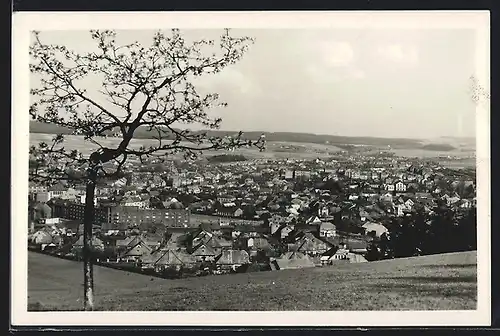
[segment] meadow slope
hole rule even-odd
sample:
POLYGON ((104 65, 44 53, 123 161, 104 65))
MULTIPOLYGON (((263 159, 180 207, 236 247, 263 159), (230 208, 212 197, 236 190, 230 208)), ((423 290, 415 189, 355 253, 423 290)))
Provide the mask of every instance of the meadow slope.
MULTIPOLYGON (((476 252, 465 252, 358 264, 346 264, 321 268, 213 276, 175 280, 168 280, 101 267, 95 267, 96 309, 101 310, 125 311, 154 310, 162 311, 169 310, 453 310, 476 309, 477 295, 476 266, 476 252)), ((82 306, 82 264, 53 257, 29 252, 28 263, 28 303, 31 309, 56 310, 79 310, 82 306)))

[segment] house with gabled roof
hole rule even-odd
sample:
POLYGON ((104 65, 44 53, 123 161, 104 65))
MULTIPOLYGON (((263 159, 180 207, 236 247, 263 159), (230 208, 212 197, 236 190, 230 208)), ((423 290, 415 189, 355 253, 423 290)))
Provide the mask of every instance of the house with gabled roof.
POLYGON ((187 247, 189 242, 189 234, 185 232, 173 232, 169 231, 164 234, 164 237, 161 243, 161 248, 174 249, 174 250, 187 247))
POLYGON ((135 235, 133 236, 127 236, 122 239, 116 239, 115 244, 116 247, 123 248, 130 247, 128 246, 136 244, 139 238, 137 238, 139 237, 135 235))
POLYGON ((145 256, 152 253, 154 250, 149 245, 144 242, 139 238, 140 239, 134 240, 136 244, 129 244, 129 245, 125 251, 119 255, 119 259, 124 259, 130 261, 137 261, 141 259, 145 256))
POLYGON ((155 270, 160 271, 166 268, 171 267, 179 268, 183 266, 194 266, 197 262, 196 258, 192 255, 189 254, 185 251, 181 249, 176 250, 168 249, 157 251, 156 255, 158 258, 154 262, 153 266, 155 270))
MULTIPOLYGON (((92 248, 97 249, 104 249, 104 244, 102 240, 95 236, 93 236, 92 239, 92 248)), ((83 235, 84 234, 80 235, 76 242, 73 243, 73 247, 78 248, 83 248, 84 244, 84 239, 83 235)))
POLYGON ((156 248, 160 245, 164 238, 165 237, 161 234, 157 233, 144 233, 139 236, 139 239, 150 247, 152 248, 156 248))
POLYGON ((233 202, 229 203, 226 203, 216 209, 216 214, 220 216, 227 217, 241 217, 243 214, 243 210, 239 207, 233 202))
POLYGON ((152 251, 149 253, 147 253, 140 257, 141 268, 146 269, 153 269, 155 264, 157 260, 159 260, 162 255, 162 253, 167 249, 159 249, 152 251))
POLYGON ((407 198, 404 203, 407 209, 412 209, 415 204, 415 203, 411 198, 407 198))
POLYGON ((319 236, 322 237, 335 237, 337 232, 336 231, 336 227, 333 223, 327 222, 322 222, 320 226, 319 227, 319 236))
POLYGON ((283 222, 274 221, 270 221, 269 225, 270 227, 270 233, 273 234, 274 234, 283 228, 286 224, 283 222))
POLYGON ((201 262, 208 261, 214 261, 215 259, 220 253, 213 248, 207 245, 202 243, 194 248, 191 254, 191 255, 195 257, 197 261, 201 262))
POLYGON ((250 263, 250 256, 246 251, 242 250, 227 250, 222 252, 219 256, 217 256, 215 260, 216 268, 219 270, 228 270, 232 269, 234 271, 238 267, 250 263))
POLYGON ((349 250, 348 251, 346 247, 347 246, 344 245, 340 246, 335 246, 333 247, 329 250, 322 254, 320 258, 321 265, 325 266, 326 265, 332 265, 337 262, 342 261, 347 262, 348 258, 349 250))
POLYGON ((48 244, 52 243, 53 239, 52 235, 48 232, 44 230, 40 230, 38 231, 37 231, 33 234, 30 237, 31 242, 38 245, 47 244, 48 244))
POLYGON ((403 181, 399 180, 394 184, 396 192, 406 192, 407 187, 405 183, 403 181))
POLYGON ((270 264, 272 270, 296 269, 305 268, 310 268, 315 267, 314 262, 308 256, 300 252, 295 251, 291 252, 287 252, 283 254, 278 258, 272 261, 270 264))
POLYGON ((266 250, 270 248, 271 246, 268 240, 264 237, 260 236, 261 237, 252 237, 248 238, 247 243, 248 248, 252 250, 266 250))
POLYGON ((367 240, 361 237, 359 239, 353 238, 351 238, 347 239, 346 244, 346 248, 350 253, 357 254, 365 254, 367 251, 368 244, 367 240))
POLYGON ((212 237, 206 244, 211 247, 217 251, 227 249, 232 247, 232 241, 226 239, 226 238, 218 236, 212 236, 212 237))
POLYGON ((206 243, 211 240, 214 235, 211 230, 203 229, 200 226, 200 229, 199 229, 193 233, 191 237, 192 237, 191 246, 196 246, 202 243, 206 243))
POLYGON ((297 251, 312 256, 319 255, 325 252, 331 248, 330 244, 314 236, 311 232, 308 232, 303 234, 301 238, 297 239, 299 240, 294 243, 297 247, 297 251))
POLYGON ((150 247, 150 248, 154 248, 159 246, 163 239, 162 235, 157 234, 147 233, 143 233, 137 235, 131 236, 125 239, 124 242, 120 243, 121 247, 122 246, 126 243, 126 247, 131 247, 135 245, 140 242, 141 242, 150 247))
POLYGON ((306 224, 311 225, 318 225, 322 223, 321 219, 317 216, 312 216, 306 220, 306 224))
POLYGON ((280 230, 279 232, 280 234, 280 238, 283 239, 287 238, 295 229, 295 225, 293 224, 284 224, 280 230))

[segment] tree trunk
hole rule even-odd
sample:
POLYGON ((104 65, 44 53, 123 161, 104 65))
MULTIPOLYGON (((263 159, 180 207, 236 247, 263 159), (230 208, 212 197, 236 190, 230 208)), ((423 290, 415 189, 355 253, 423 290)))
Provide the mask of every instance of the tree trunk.
POLYGON ((85 206, 84 213, 84 228, 83 232, 84 238, 83 252, 84 270, 84 309, 91 312, 94 308, 94 297, 93 274, 92 247, 92 233, 95 220, 94 199, 97 175, 96 170, 91 170, 87 183, 86 188, 85 206))

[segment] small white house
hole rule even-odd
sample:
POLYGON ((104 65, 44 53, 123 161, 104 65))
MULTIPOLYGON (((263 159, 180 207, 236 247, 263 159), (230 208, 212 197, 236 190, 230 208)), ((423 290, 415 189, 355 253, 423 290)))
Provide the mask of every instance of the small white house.
POLYGON ((461 202, 460 207, 463 208, 468 209, 472 207, 472 202, 466 199, 463 199, 461 202))
POLYGON ((331 265, 334 261, 343 260, 349 260, 349 250, 343 248, 339 248, 336 252, 336 253, 330 256, 322 256, 320 259, 322 265, 331 265))
POLYGON ((336 235, 336 227, 334 224, 327 222, 322 222, 319 228, 319 236, 322 237, 335 237, 336 235))
POLYGON ((398 181, 395 185, 395 190, 399 192, 405 192, 407 188, 406 186, 402 181, 398 181))
POLYGON ((407 208, 410 209, 414 206, 415 202, 414 204, 413 200, 409 199, 407 199, 404 203, 407 208))

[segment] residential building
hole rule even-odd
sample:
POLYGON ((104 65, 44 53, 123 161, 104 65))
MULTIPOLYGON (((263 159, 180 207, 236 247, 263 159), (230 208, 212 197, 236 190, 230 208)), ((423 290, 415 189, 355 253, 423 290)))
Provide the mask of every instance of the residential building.
POLYGON ((319 229, 319 236, 322 237, 335 237, 336 235, 336 226, 333 224, 328 222, 324 222, 320 224, 319 229))
MULTIPOLYGON (((185 209, 142 209, 138 207, 126 206, 119 206, 113 203, 111 204, 101 204, 95 207, 95 224, 100 225, 106 230, 115 229, 122 227, 137 226, 143 223, 160 223, 168 227, 190 227, 190 211, 185 209)), ((84 217, 85 205, 80 203, 58 200, 56 200, 50 204, 53 211, 53 216, 68 219, 83 221, 84 217)))
POLYGON ((399 182, 396 182, 395 186, 395 190, 398 192, 406 192, 407 187, 406 186, 402 181, 397 181, 399 182))

